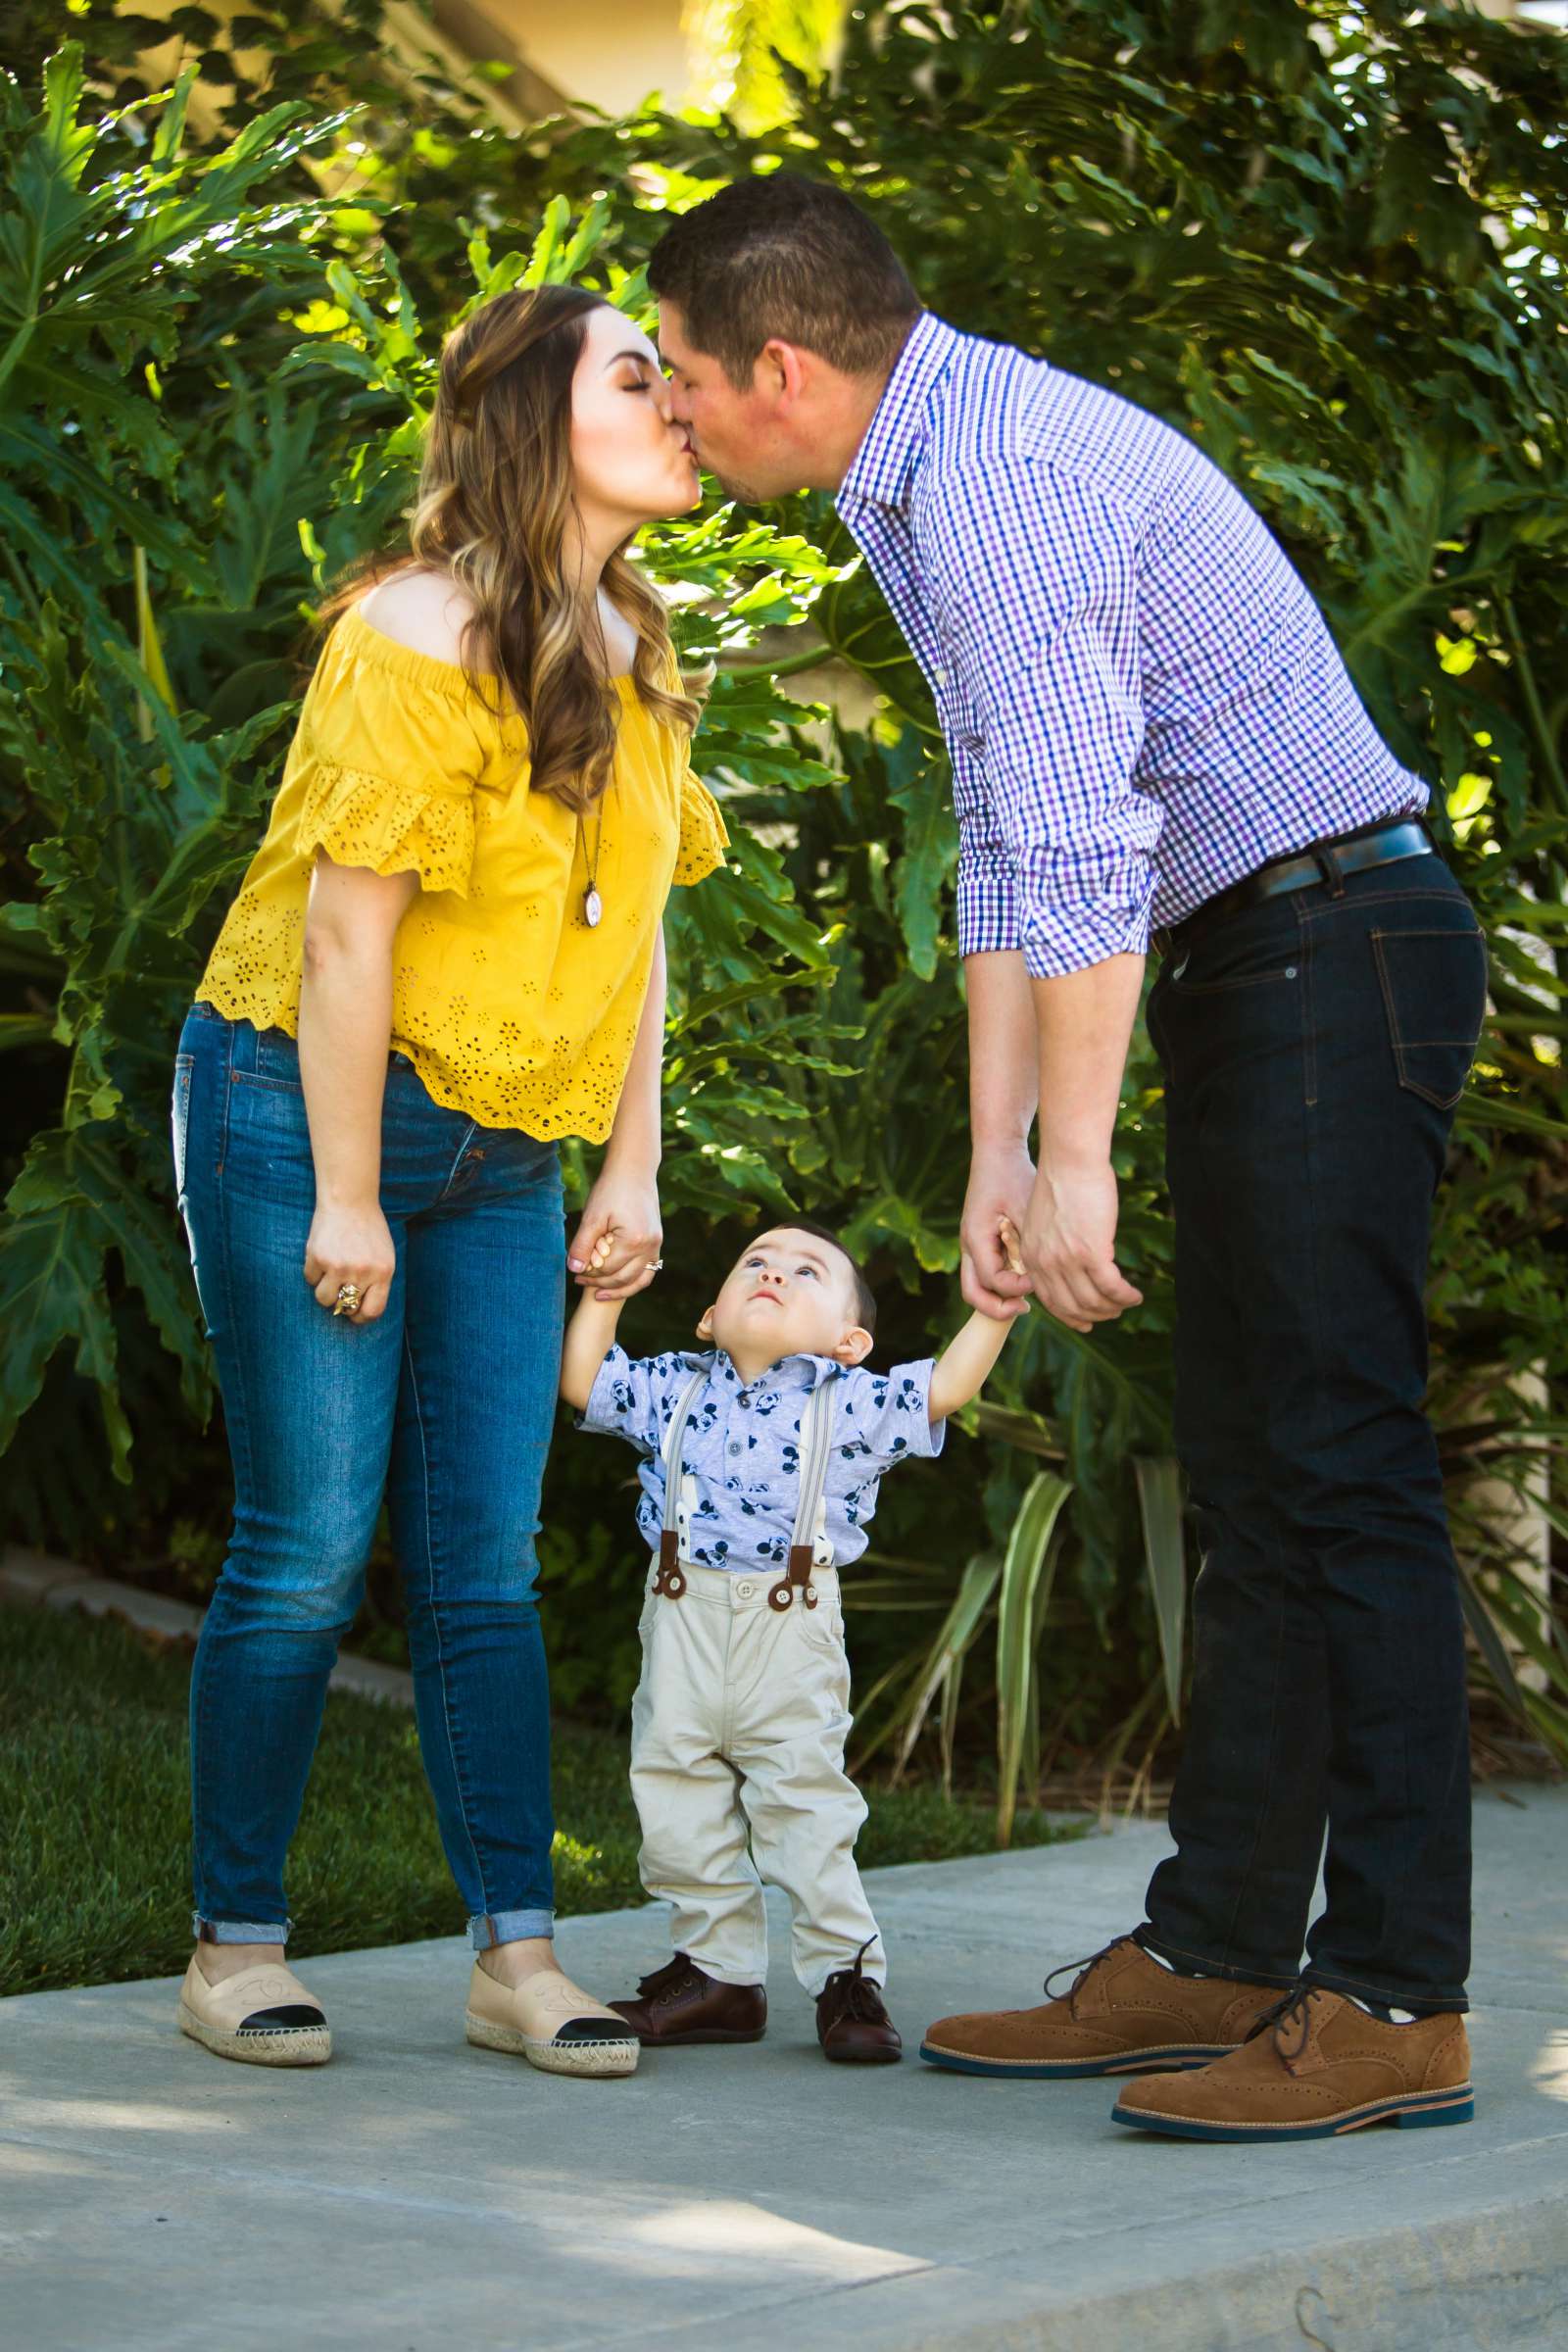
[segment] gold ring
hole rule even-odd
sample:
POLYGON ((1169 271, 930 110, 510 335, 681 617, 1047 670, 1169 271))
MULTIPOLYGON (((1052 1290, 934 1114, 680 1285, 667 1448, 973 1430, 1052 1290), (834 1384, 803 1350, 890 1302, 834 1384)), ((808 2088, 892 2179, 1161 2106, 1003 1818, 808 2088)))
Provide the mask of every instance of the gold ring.
POLYGON ((331 1311, 334 1316, 346 1314, 352 1316, 359 1311, 361 1304, 361 1292, 358 1284, 344 1283, 340 1287, 331 1311))

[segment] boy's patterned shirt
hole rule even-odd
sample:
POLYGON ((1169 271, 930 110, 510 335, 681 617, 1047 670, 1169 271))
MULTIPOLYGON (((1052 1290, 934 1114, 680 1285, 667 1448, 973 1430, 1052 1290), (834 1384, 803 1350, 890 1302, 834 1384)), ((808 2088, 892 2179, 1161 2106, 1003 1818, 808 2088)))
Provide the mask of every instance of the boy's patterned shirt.
POLYGON ((708 1371, 687 1423, 682 1456, 697 1490, 686 1555, 695 1564, 737 1572, 786 1563, 798 1504, 802 1424, 808 1400, 818 1384, 831 1379, 836 1391, 836 1418, 825 1492, 827 1533, 840 1568, 864 1552, 881 1476, 902 1461, 941 1453, 947 1423, 930 1424, 929 1395, 934 1358, 903 1364, 882 1375, 803 1353, 786 1357, 747 1385, 726 1352, 670 1352, 634 1360, 616 1344, 607 1354, 577 1427, 621 1437, 641 1452, 638 1525, 651 1549, 659 1548, 664 1498, 663 1442, 680 1396, 694 1370, 708 1371))

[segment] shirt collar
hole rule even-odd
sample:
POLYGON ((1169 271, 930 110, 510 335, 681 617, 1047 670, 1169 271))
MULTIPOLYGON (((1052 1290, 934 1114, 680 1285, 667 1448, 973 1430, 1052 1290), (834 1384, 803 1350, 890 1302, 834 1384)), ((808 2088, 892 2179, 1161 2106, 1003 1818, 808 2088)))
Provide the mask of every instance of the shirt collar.
POLYGON ((716 1348, 708 1360, 711 1379, 722 1387, 737 1392, 770 1389, 783 1390, 805 1389, 810 1392, 843 1369, 834 1359, 804 1353, 795 1353, 780 1359, 750 1384, 745 1383, 726 1350, 716 1348))
POLYGON ((892 371, 865 435, 835 500, 838 510, 869 503, 900 510, 906 503, 916 463, 924 448, 932 396, 952 363, 960 338, 956 331, 930 312, 920 314, 892 371))

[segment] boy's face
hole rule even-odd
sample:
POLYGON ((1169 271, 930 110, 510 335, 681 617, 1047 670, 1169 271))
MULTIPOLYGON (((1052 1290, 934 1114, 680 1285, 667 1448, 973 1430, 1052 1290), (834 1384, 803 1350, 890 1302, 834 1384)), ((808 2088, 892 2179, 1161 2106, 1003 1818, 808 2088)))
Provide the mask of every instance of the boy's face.
POLYGON ((828 1243, 792 1227, 779 1227, 762 1235, 746 1249, 697 1328, 700 1340, 715 1343, 744 1367, 761 1369, 797 1352, 828 1357, 847 1365, 858 1364, 872 1348, 871 1334, 859 1323, 855 1279, 848 1259, 828 1243))

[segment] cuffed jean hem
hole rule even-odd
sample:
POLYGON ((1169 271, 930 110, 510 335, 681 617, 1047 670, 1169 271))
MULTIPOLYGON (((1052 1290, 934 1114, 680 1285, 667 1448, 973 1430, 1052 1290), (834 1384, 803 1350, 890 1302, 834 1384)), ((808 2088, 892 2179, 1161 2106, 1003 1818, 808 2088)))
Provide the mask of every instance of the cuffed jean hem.
POLYGON ((1351 1998, 1408 2011, 1417 2016, 1464 2014, 1469 2010, 1468 1996, 1462 1988, 1414 1991, 1388 1984, 1376 1984, 1310 1964, 1299 1979, 1303 1988, 1317 1988, 1351 1998))
POLYGON ((293 1922, 256 1923, 215 1921, 197 1911, 192 1913, 192 1935, 197 1938, 219 1943, 240 1944, 267 1943, 287 1944, 293 1922))
POLYGON ((554 1912, 547 1909, 530 1909, 491 1915, 473 1915, 468 1922, 469 1940, 474 1951, 482 1951, 512 1940, 554 1937, 554 1912))
POLYGON ((1291 1990, 1299 1981, 1299 1969, 1279 1971, 1219 1960, 1175 1944, 1161 1937, 1147 1924, 1135 1930, 1133 1938, 1142 1948, 1168 1962, 1178 1973, 1216 1978, 1232 1982, 1275 1986, 1282 1991, 1291 1990))

